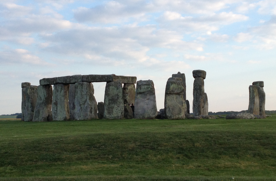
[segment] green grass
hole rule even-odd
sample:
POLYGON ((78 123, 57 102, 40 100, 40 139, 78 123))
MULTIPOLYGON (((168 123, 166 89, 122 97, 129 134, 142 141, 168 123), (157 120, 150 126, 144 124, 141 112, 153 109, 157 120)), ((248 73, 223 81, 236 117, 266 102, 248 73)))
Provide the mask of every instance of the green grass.
POLYGON ((105 120, 58 122, 46 122, 40 123, 13 121, 0 121, 0 180, 234 180, 271 180, 276 180, 276 124, 276 116, 261 120, 227 120, 223 119, 211 120, 105 120))

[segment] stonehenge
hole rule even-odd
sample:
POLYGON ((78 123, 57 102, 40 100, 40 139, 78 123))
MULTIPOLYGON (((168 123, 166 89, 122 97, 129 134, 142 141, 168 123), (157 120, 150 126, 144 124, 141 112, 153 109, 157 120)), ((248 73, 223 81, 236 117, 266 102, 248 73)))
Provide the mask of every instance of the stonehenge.
POLYGON ((206 77, 206 72, 203 70, 194 70, 193 73, 193 77, 195 78, 194 82, 193 93, 193 115, 196 116, 207 116, 208 114, 208 99, 204 89, 204 80, 206 77))
POLYGON ((249 86, 249 103, 248 112, 256 116, 266 117, 265 108, 265 93, 263 88, 264 86, 264 82, 262 81, 255 81, 257 82, 253 82, 251 86, 249 86))
POLYGON ((155 93, 155 89, 154 84, 152 80, 139 80, 141 81, 137 81, 136 94, 135 98, 135 102, 134 107, 135 107, 134 112, 134 118, 139 119, 154 119, 157 115, 156 98, 155 93))
MULTIPOLYGON (((184 119, 211 118, 208 115, 208 98, 204 88, 204 80, 206 77, 206 72, 203 70, 193 70, 194 81, 193 90, 193 115, 190 115, 190 104, 187 99, 186 90, 186 78, 184 73, 173 74, 167 81, 165 89, 164 109, 157 110, 154 82, 151 80, 141 80, 137 81, 137 78, 132 76, 118 76, 114 74, 106 75, 77 75, 48 78, 44 78, 39 81, 40 86, 34 86, 27 82, 21 83, 22 93, 22 101, 21 105, 22 115, 22 121, 31 121, 35 122, 56 121, 81 120, 102 119, 184 119), (104 102, 97 102, 94 93, 94 89, 93 82, 106 82, 104 102)), ((264 90, 264 81, 255 81, 249 87, 249 104, 247 114, 242 114, 234 118, 252 117, 253 114, 255 118, 266 118, 265 107, 265 102, 266 96, 264 90)), ((232 118, 231 115, 227 118, 232 118)))

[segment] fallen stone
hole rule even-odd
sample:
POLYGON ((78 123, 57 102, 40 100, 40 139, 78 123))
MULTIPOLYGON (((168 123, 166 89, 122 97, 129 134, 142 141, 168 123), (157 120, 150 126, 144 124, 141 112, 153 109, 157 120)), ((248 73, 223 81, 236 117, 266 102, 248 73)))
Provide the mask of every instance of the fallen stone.
POLYGON ((99 119, 103 119, 104 115, 104 103, 103 102, 99 102, 97 106, 98 108, 98 117, 99 119))
POLYGON ((52 106, 52 86, 50 85, 43 86, 39 85, 37 89, 37 100, 34 112, 33 121, 36 122, 48 121, 52 121, 52 114, 51 110, 52 106))
POLYGON ((85 82, 79 82, 75 84, 75 111, 74 116, 76 120, 83 120, 98 119, 97 110, 98 112, 97 104, 96 100, 94 96, 94 91, 93 84, 85 82))
POLYGON ((252 114, 248 113, 239 113, 236 115, 237 119, 253 119, 256 117, 252 114))
POLYGON ((261 87, 254 85, 253 85, 249 87, 249 105, 248 112, 255 115, 260 115, 260 111, 259 98, 259 88, 261 87))
POLYGON ((40 85, 44 86, 45 85, 52 85, 56 84, 57 78, 55 77, 53 78, 44 78, 40 80, 40 85))
POLYGON ((23 82, 22 84, 21 82, 21 88, 25 88, 31 86, 31 83, 27 82, 23 82))
POLYGON ((53 120, 58 121, 65 121, 70 119, 69 108, 69 85, 61 84, 55 84, 54 87, 53 95, 52 112, 53 120))
POLYGON ((104 118, 107 119, 120 119, 124 118, 124 110, 123 95, 122 84, 119 82, 110 82, 106 84, 105 93, 104 104, 104 118))
POLYGON ((226 116, 226 119, 237 119, 237 114, 230 114, 226 116))
POLYGON ((123 90, 123 94, 124 104, 134 104, 135 100, 135 85, 133 84, 124 84, 123 90))
POLYGON ((127 119, 132 119, 133 117, 133 112, 131 108, 128 104, 125 104, 124 107, 124 118, 127 119))
POLYGON ((74 76, 69 76, 57 77, 56 82, 56 84, 74 84, 80 82, 82 82, 82 75, 72 75, 74 76))
POLYGON ((24 85, 22 89, 22 104, 21 108, 22 112, 22 116, 21 120, 24 121, 32 121, 33 119, 35 109, 37 100, 37 86, 26 86, 24 85))
POLYGON ((154 84, 152 80, 141 80, 137 82, 136 95, 135 102, 135 106, 134 117, 137 119, 154 119, 157 115, 156 99, 155 92, 154 84))
POLYGON ((167 82, 165 96, 165 109, 166 117, 169 119, 185 119, 186 107, 186 102, 184 99, 183 94, 184 90, 184 86, 181 78, 175 77, 173 78, 169 78, 167 82))
POLYGON ((194 70, 193 73, 193 77, 196 78, 201 78, 205 79, 206 77, 206 71, 202 70, 194 70))

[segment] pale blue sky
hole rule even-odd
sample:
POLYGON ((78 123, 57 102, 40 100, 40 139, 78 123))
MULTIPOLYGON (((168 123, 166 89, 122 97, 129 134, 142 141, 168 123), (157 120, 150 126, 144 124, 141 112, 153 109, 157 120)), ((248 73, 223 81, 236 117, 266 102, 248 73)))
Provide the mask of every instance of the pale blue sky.
MULTIPOLYGON (((207 71, 207 77, 205 81, 205 90, 209 98, 209 111, 218 111, 243 110, 248 109, 248 87, 254 81, 261 80, 265 82, 265 90, 267 97, 266 109, 276 110, 276 83, 275 78, 276 58, 276 0, 270 0, 163 0, 119 0, 115 1, 103 0, 12 0, 6 1, 0 0, 0 92, 0 114, 9 114, 21 111, 21 82, 30 82, 34 85, 38 85, 39 79, 49 77, 79 74, 111 74, 137 76, 138 80, 152 79, 155 84, 158 109, 164 108, 164 92, 167 79, 174 73, 181 72, 186 73, 187 89, 187 98, 192 103, 192 94, 193 82, 192 71, 196 69, 202 69, 207 71)), ((96 101, 103 101, 105 83, 94 83, 96 101)))

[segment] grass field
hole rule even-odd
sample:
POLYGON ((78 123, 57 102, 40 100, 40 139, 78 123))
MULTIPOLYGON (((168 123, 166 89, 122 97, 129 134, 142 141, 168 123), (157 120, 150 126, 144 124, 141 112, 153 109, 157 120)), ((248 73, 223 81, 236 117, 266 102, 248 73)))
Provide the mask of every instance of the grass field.
POLYGON ((276 180, 276 115, 263 120, 227 120, 223 119, 211 120, 103 120, 56 122, 42 122, 0 121, 0 180, 105 180, 214 180, 276 180))

